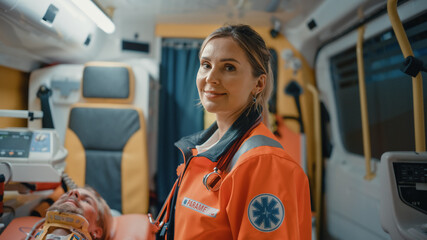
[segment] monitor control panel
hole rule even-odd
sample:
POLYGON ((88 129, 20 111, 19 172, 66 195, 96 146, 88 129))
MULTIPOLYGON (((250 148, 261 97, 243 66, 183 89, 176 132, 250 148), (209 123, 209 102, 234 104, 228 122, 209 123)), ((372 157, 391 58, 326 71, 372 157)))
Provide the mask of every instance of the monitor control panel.
POLYGON ((389 234, 392 239, 406 239, 408 240, 427 239, 427 152, 386 152, 381 156, 380 171, 381 190, 380 193, 380 211, 381 223, 383 230, 389 234))

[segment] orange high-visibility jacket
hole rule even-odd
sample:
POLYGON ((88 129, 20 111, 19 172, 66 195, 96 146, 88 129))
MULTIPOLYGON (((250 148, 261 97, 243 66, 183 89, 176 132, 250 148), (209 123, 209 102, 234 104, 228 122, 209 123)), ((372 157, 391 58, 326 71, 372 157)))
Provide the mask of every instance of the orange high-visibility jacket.
POLYGON ((179 182, 175 205, 173 234, 174 238, 180 240, 189 239, 281 239, 286 240, 311 239, 311 215, 308 179, 299 165, 288 155, 268 128, 262 122, 254 127, 255 121, 259 114, 252 111, 249 115, 243 114, 233 125, 215 146, 205 152, 198 154, 193 147, 207 140, 217 128, 216 123, 205 131, 183 139, 176 144, 184 154, 185 170, 181 170, 182 177, 179 182), (222 181, 219 191, 209 191, 203 183, 204 176, 212 172, 219 159, 231 149, 242 136, 247 136, 240 145, 229 165, 227 170, 221 173, 222 181))

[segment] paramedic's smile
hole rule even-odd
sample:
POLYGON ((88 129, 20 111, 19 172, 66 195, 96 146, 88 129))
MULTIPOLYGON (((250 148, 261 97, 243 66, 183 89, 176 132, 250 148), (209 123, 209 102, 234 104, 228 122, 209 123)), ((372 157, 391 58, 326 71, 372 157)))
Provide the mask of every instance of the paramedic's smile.
POLYGON ((204 93, 204 95, 207 99, 212 100, 216 99, 222 96, 225 96, 226 94, 227 93, 222 93, 214 91, 208 91, 207 90, 203 91, 204 93))

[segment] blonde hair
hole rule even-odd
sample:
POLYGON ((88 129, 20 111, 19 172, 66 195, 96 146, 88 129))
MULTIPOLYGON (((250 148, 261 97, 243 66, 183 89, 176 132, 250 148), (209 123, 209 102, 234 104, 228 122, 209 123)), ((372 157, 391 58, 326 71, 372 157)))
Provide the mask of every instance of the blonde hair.
POLYGON ((252 101, 249 107, 254 107, 257 109, 262 109, 262 114, 265 122, 268 122, 268 102, 273 89, 273 75, 270 61, 271 55, 262 37, 248 25, 238 24, 240 25, 227 25, 220 28, 211 33, 204 41, 201 47, 199 54, 200 56, 209 41, 213 39, 230 37, 236 42, 245 53, 252 67, 252 73, 254 77, 258 77, 265 73, 266 77, 266 82, 263 90, 255 96, 256 99, 254 103, 252 101))

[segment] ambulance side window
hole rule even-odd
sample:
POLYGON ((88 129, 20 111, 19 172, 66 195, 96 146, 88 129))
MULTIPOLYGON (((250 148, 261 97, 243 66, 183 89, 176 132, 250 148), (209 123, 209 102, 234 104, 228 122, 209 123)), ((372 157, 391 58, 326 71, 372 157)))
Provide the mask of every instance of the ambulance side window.
MULTIPOLYGON (((404 59, 392 28, 364 41, 363 49, 366 86, 371 139, 372 157, 379 159, 384 151, 415 151, 412 88, 412 78, 400 71, 404 59)), ((348 152, 363 155, 363 148, 359 91, 356 54, 356 47, 354 46, 331 57, 330 62, 332 79, 337 107, 340 135, 344 146, 348 152)), ((427 12, 425 12, 403 24, 412 47, 415 57, 427 64, 427 12)), ((427 118, 427 73, 422 73, 423 83, 425 120, 427 118)))

